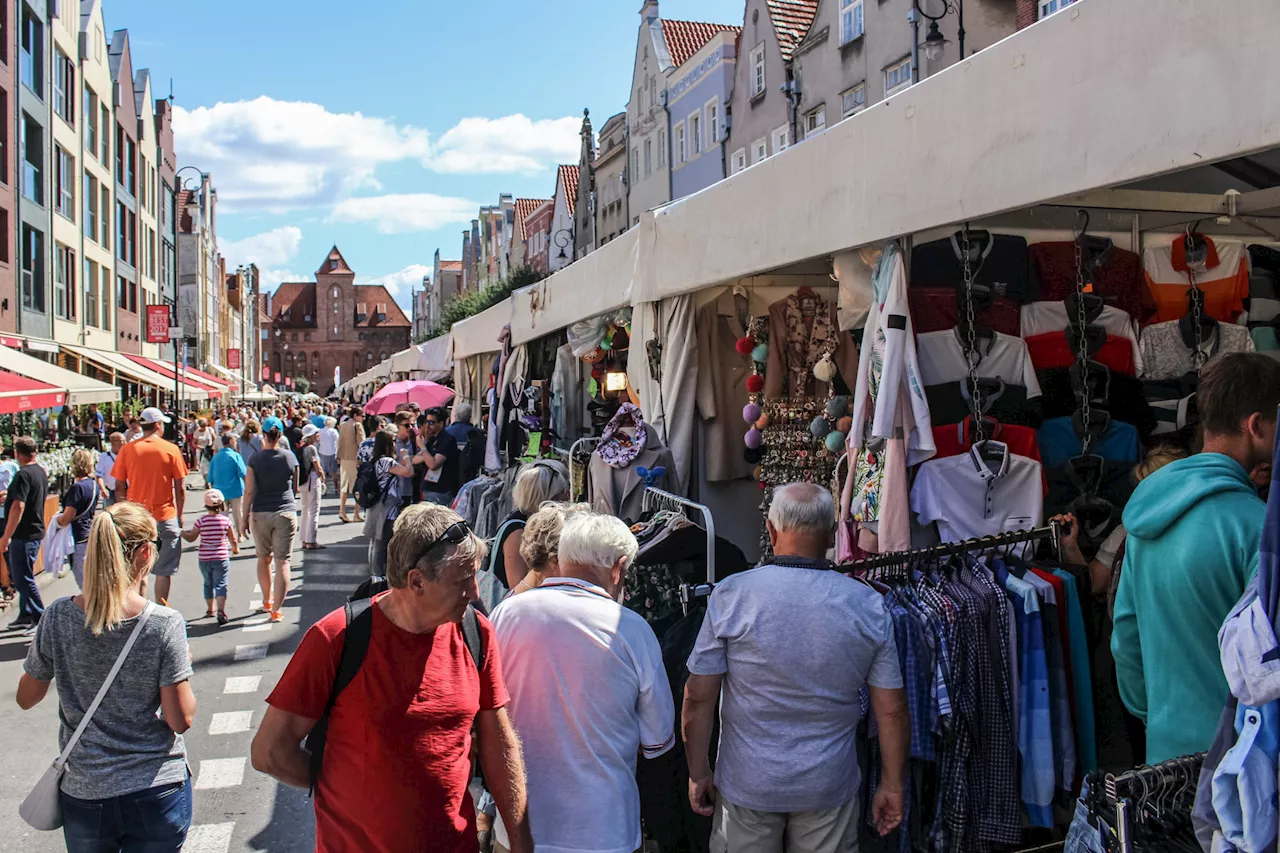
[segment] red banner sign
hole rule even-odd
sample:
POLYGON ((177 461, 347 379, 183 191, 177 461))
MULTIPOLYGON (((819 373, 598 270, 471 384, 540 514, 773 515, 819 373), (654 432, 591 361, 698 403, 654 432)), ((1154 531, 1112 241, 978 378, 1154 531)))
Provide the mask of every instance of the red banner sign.
POLYGON ((275 384, 279 385, 281 381, 281 372, 274 372, 274 380, 275 384))
POLYGON ((239 370, 241 367, 241 349, 228 349, 227 354, 227 367, 231 370, 239 370))
POLYGON ((271 376, 269 366, 264 364, 262 368, 261 375, 262 382, 269 381, 271 376))
POLYGON ((167 305, 148 305, 146 314, 147 326, 147 343, 165 343, 169 342, 170 310, 167 305))
POLYGON ((287 377, 285 380, 286 386, 292 388, 294 384, 294 381, 292 377, 287 377))

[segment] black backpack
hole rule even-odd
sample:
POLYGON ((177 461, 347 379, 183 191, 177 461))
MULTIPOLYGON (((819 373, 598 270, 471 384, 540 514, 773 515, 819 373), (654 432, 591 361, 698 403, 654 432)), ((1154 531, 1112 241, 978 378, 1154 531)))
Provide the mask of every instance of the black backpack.
POLYGON ((386 489, 380 486, 376 472, 376 464, 374 460, 359 463, 354 489, 354 496, 357 503, 361 508, 370 509, 385 498, 393 481, 389 476, 386 489))
POLYGON ((460 445, 460 483, 470 482, 480 475, 483 469, 485 456, 485 434, 475 426, 471 426, 466 433, 466 441, 460 445))
MULTIPOLYGON (((345 605, 346 627, 340 660, 324 711, 305 740, 305 747, 310 754, 310 795, 314 794, 322 770, 328 725, 332 711, 341 692, 352 682, 359 671, 371 640, 373 620, 372 597, 389 588, 385 577, 369 578, 360 584, 345 605)), ((474 604, 468 607, 462 621, 463 637, 468 650, 479 672, 484 672, 486 650, 477 617, 477 608, 474 604)))

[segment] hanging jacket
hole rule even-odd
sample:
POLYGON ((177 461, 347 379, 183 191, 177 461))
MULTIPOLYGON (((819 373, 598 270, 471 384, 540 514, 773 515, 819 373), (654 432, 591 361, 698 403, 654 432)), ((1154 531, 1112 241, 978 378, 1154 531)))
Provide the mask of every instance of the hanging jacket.
POLYGON ((1131 712, 1147 723, 1149 764, 1209 748, 1228 688, 1218 649, 1217 632, 1256 572, 1258 549, 1266 508, 1244 468, 1232 458, 1217 453, 1203 453, 1168 464, 1139 484, 1122 514, 1128 541, 1115 605, 1112 647, 1121 697, 1131 712))

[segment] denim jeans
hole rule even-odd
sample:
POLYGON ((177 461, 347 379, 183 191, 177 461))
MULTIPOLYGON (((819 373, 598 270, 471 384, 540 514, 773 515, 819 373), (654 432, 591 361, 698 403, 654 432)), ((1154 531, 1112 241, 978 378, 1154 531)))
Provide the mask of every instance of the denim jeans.
POLYGON ((43 614, 44 606, 34 575, 34 566, 42 544, 41 540, 22 540, 14 538, 10 540, 6 556, 10 571, 11 583, 19 592, 20 618, 32 622, 38 621, 43 614))
POLYGON ((184 843, 192 816, 192 794, 191 781, 189 776, 184 782, 156 787, 126 795, 99 800, 81 800, 60 793, 64 821, 63 832, 68 853, 179 853, 184 843))
POLYGON ((230 564, 229 560, 199 560, 198 564, 203 578, 204 599, 209 600, 219 597, 225 598, 227 594, 227 580, 229 572, 230 564))
POLYGON ((1087 802, 1089 795, 1089 784, 1087 779, 1083 784, 1080 796, 1076 804, 1074 816, 1068 832, 1064 847, 1064 853, 1105 853, 1105 848, 1102 842, 1099 828, 1089 822, 1089 808, 1087 802))

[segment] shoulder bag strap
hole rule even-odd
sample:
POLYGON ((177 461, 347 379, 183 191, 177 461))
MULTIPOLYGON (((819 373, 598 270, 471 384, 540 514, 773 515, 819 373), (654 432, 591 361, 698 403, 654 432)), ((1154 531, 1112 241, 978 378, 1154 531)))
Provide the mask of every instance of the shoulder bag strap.
POLYGON ((483 672, 485 664, 486 652, 484 641, 479 625, 476 606, 472 605, 468 607, 462 622, 462 629, 466 646, 479 672, 483 672))
POLYGON ((59 768, 65 765, 70 755, 118 674, 123 664, 155 607, 154 602, 148 602, 108 675, 55 764, 59 768))

